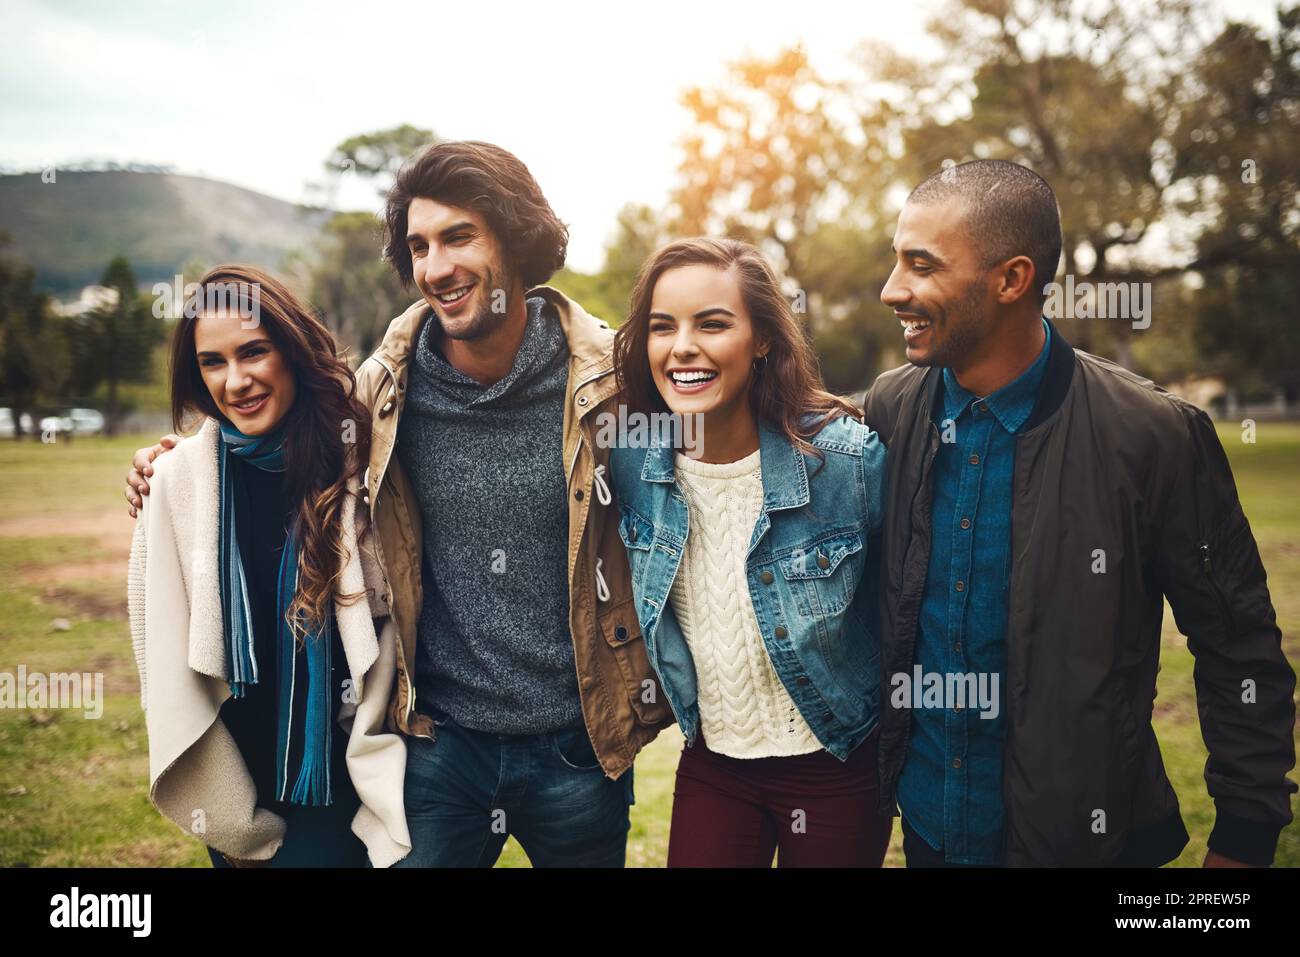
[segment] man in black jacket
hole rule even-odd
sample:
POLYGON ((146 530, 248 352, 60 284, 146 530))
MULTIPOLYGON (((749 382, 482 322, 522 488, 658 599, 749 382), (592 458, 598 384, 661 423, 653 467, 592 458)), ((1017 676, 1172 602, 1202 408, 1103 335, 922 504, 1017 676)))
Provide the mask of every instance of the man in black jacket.
POLYGON ((883 809, 901 808, 908 865, 1161 865, 1178 856, 1188 839, 1151 724, 1165 598, 1192 653, 1202 733, 1209 752, 1204 776, 1217 809, 1205 865, 1271 865, 1280 829, 1291 821, 1295 672, 1284 656, 1259 554, 1219 440, 1205 413, 1108 361, 1075 350, 1041 313, 1062 244, 1056 198, 1047 183, 1023 166, 980 160, 940 172, 916 187, 900 215, 895 238, 896 266, 881 296, 901 320, 910 364, 882 375, 865 397, 866 420, 889 446, 889 477, 882 559, 882 666, 885 684, 880 757, 883 809))

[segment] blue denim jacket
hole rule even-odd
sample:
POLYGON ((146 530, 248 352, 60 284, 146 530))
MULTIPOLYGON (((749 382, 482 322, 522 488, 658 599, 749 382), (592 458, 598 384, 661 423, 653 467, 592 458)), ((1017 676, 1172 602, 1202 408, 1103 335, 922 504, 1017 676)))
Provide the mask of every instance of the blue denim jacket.
MULTIPOLYGON (((868 534, 881 526, 886 451, 874 431, 843 416, 828 424, 810 443, 825 454, 824 467, 815 456, 801 454, 775 426, 759 421, 763 505, 751 537, 746 565, 749 590, 758 625, 773 667, 811 730, 826 750, 842 760, 875 729, 880 710, 879 647, 874 625, 878 598, 877 575, 868 571, 868 534)), ((657 444, 647 449, 617 448, 611 451, 610 472, 621 512, 620 533, 628 552, 637 613, 649 658, 689 745, 694 743, 700 722, 694 662, 669 600, 689 530, 687 502, 675 478, 674 450, 657 444)))

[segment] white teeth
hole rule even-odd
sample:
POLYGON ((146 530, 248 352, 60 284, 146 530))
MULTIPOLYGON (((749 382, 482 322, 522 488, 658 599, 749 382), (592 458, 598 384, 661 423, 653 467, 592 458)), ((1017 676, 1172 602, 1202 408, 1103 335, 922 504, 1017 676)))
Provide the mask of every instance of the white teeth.
POLYGON ((927 320, 903 320, 904 324, 907 329, 913 331, 918 331, 927 328, 931 323, 927 320))
POLYGON ((466 286, 452 292, 444 294, 436 294, 436 298, 445 304, 451 304, 466 296, 472 287, 466 286))
POLYGON ((706 381, 710 380, 716 377, 717 373, 713 372, 695 371, 685 372, 675 371, 670 373, 671 378, 676 382, 685 384, 706 381))

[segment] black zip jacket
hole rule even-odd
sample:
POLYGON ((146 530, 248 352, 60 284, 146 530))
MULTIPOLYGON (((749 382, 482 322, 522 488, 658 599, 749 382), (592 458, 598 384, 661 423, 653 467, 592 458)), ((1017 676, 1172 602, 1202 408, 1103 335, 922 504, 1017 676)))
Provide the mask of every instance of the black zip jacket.
MULTIPOLYGON (((1291 821, 1295 672, 1284 656, 1262 564, 1225 454, 1207 414, 1109 361, 1073 349, 1054 326, 1047 366, 1033 412, 1016 439, 1006 664, 1007 732, 1004 755, 1005 861, 1008 865, 1157 866, 1178 857, 1188 839, 1151 724, 1165 597, 1195 659, 1194 675, 1201 729, 1209 754, 1204 776, 1217 813, 1209 848, 1244 863, 1271 864, 1280 829, 1291 821)), ((930 549, 933 465, 941 438, 930 417, 941 392, 942 370, 908 365, 882 374, 864 398, 866 421, 888 446, 888 485, 881 557, 881 658, 885 690, 893 674, 911 672, 930 549)), ((882 812, 894 813, 896 784, 907 753, 911 711, 891 708, 888 693, 882 695, 880 762, 882 812)))

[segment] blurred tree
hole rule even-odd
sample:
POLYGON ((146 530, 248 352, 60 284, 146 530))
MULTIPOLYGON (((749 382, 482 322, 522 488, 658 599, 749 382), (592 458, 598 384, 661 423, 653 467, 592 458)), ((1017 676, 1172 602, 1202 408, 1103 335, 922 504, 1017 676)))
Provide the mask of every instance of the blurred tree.
POLYGON ((361 212, 337 213, 326 225, 315 248, 310 275, 310 298, 342 346, 354 351, 354 364, 369 355, 381 340, 390 321, 420 295, 404 292, 391 267, 381 258, 382 226, 373 214, 361 212))
POLYGON ((1300 158, 1296 135, 1300 120, 1300 5, 1278 11, 1279 30, 1268 38, 1241 24, 1227 24, 1179 85, 1182 110, 1172 141, 1178 159, 1175 172, 1197 186, 1187 201, 1188 216, 1199 214, 1208 223, 1197 238, 1193 268, 1205 273, 1205 287, 1196 306, 1196 340, 1208 368, 1248 391, 1282 385, 1294 398, 1300 390, 1300 158))
POLYGON ((640 268, 653 252, 667 241, 668 232, 659 215, 650 207, 637 204, 627 204, 619 211, 615 233, 606 248, 604 263, 599 272, 589 275, 565 269, 556 274, 550 283, 581 304, 587 312, 604 320, 616 328, 626 317, 635 281, 640 268))
POLYGON ((879 367, 886 341, 888 312, 877 300, 890 268, 882 207, 889 182, 872 167, 852 167, 862 153, 853 92, 843 84, 828 81, 810 63, 804 50, 797 46, 769 58, 746 58, 731 66, 726 84, 717 89, 691 88, 682 99, 693 115, 692 132, 685 138, 670 227, 674 235, 727 235, 747 240, 768 254, 785 274, 786 289, 797 314, 803 317, 823 362, 823 373, 829 387, 840 392, 859 389, 879 367))
POLYGON ((336 147, 324 164, 327 172, 337 175, 350 172, 374 182, 377 190, 382 194, 387 191, 398 168, 417 150, 436 141, 432 130, 404 124, 393 128, 350 137, 336 147))
MULTIPOLYGON (((286 268, 305 274, 310 297, 343 347, 354 352, 354 363, 370 354, 381 339, 390 321, 404 310, 419 294, 404 292, 390 266, 382 259, 383 228, 374 214, 367 212, 337 212, 325 225, 314 247, 287 261, 286 268)), ((335 188, 341 175, 353 173, 370 181, 381 196, 387 192, 398 169, 413 152, 435 141, 433 131, 407 124, 351 137, 337 145, 323 164, 335 188)), ((330 190, 328 205, 332 205, 333 194, 330 190)))
POLYGON ((124 382, 148 381, 153 371, 153 355, 155 347, 164 334, 164 324, 153 316, 151 297, 139 292, 131 266, 125 257, 117 256, 108 264, 100 284, 110 291, 109 300, 105 305, 69 319, 67 329, 72 356, 72 388, 80 394, 88 394, 102 385, 106 388, 105 434, 116 435, 123 410, 119 397, 119 385, 124 382))
MULTIPOLYGON (((1064 272, 1087 282, 1153 282, 1178 274, 1227 266, 1276 267, 1288 241, 1294 262, 1297 197, 1295 11, 1279 11, 1279 39, 1272 43, 1248 27, 1224 22, 1203 0, 1168 0, 1101 6, 1068 0, 953 0, 935 16, 929 28, 946 52, 937 71, 895 57, 880 75, 902 92, 892 108, 876 116, 895 132, 910 184, 951 161, 984 157, 1014 160, 1036 169, 1053 185, 1061 202, 1064 272), (1243 186, 1245 158, 1269 168, 1269 178, 1243 186)), ((1065 334, 1081 348, 1110 354, 1127 367, 1135 367, 1133 324, 1114 320, 1062 319, 1065 334)), ((1172 349, 1211 341, 1171 327, 1179 323, 1201 324, 1211 314, 1202 308, 1185 309, 1182 292, 1155 300, 1163 306, 1141 338, 1160 339, 1172 349)), ((1257 304, 1277 316, 1276 303, 1257 304)))
POLYGON ((0 232, 0 395, 12 410, 16 438, 24 434, 22 420, 24 413, 36 413, 41 402, 61 398, 68 378, 69 366, 68 351, 56 319, 51 312, 48 296, 36 290, 34 270, 8 255, 9 236, 0 232))

